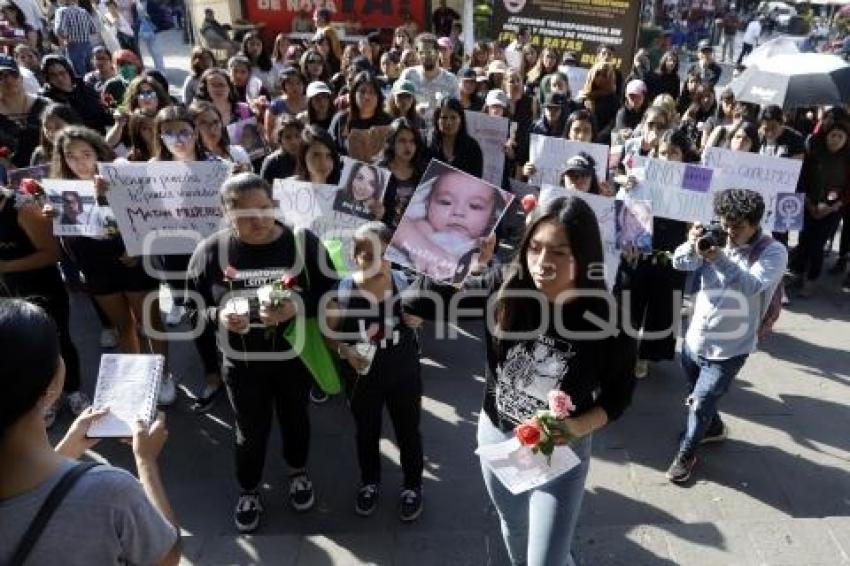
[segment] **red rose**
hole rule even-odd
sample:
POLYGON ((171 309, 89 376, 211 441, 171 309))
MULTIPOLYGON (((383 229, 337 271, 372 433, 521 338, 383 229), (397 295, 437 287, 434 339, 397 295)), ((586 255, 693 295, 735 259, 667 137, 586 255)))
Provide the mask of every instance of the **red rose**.
POLYGON ((19 187, 22 191, 28 194, 33 196, 37 195, 41 193, 41 187, 39 183, 35 180, 31 178, 25 178, 21 180, 19 187))
POLYGON ((0 158, 7 158, 11 156, 11 151, 8 147, 4 146, 0 147, 0 158))
POLYGON ((528 214, 535 209, 538 203, 536 196, 532 194, 526 194, 521 200, 521 205, 524 212, 528 214))
POLYGON ((515 430, 516 437, 523 446, 533 447, 537 445, 540 441, 542 434, 541 428, 535 419, 529 419, 517 426, 515 430))
POLYGON ((292 275, 285 275, 280 279, 281 283, 285 289, 295 289, 298 285, 298 280, 296 276, 292 275))
POLYGON ((225 279, 231 281, 236 279, 238 275, 237 269, 230 265, 228 265, 224 270, 223 275, 225 279))

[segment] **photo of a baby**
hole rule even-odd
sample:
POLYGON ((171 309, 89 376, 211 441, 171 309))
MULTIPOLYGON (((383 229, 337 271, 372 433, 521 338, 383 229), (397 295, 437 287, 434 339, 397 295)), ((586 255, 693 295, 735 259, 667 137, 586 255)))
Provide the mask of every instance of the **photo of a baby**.
POLYGON ((633 246, 642 253, 652 253, 653 219, 651 201, 645 200, 628 199, 626 200, 617 200, 615 204, 616 208, 616 235, 617 249, 622 249, 633 246))
POLYGON ((463 281, 472 266, 480 247, 482 239, 492 233, 513 198, 510 194, 492 185, 433 159, 426 172, 422 182, 416 190, 384 256, 389 261, 412 268, 437 280, 457 284, 463 281))
POLYGON ((366 219, 371 219, 372 216, 369 211, 369 205, 374 201, 380 201, 383 197, 384 190, 388 177, 379 167, 346 158, 342 176, 343 180, 334 200, 333 210, 366 219))

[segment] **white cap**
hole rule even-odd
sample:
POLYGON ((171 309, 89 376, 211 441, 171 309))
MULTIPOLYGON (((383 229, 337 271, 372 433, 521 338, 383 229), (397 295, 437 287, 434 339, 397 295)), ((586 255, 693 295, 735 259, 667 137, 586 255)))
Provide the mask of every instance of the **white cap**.
POLYGON ((498 105, 504 107, 508 107, 507 96, 503 90, 499 89, 494 89, 489 91, 486 97, 484 107, 489 106, 498 105))
POLYGON ((332 95, 332 91, 327 84, 321 81, 312 81, 308 86, 306 90, 306 97, 309 99, 319 94, 325 94, 332 95))

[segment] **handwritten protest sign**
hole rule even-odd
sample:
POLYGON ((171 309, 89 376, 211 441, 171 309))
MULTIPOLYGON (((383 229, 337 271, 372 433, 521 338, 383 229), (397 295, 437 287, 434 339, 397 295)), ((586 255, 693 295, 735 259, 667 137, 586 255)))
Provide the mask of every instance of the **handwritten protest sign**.
POLYGON ((779 193, 795 193, 803 161, 762 155, 711 147, 707 148, 703 156, 703 164, 713 169, 712 192, 732 188, 749 189, 760 193, 765 201, 765 213, 761 223, 765 230, 778 231, 788 224, 797 224, 802 221, 803 210, 786 208, 786 213, 790 210, 795 212, 797 217, 793 219, 786 217, 778 223, 776 216, 779 193))
POLYGON ((371 201, 381 202, 388 182, 391 176, 388 170, 346 157, 343 160, 343 167, 341 175, 341 182, 336 195, 333 206, 333 210, 367 219, 372 219, 368 206, 371 201))
POLYGON ((366 162, 372 162, 380 155, 390 131, 390 126, 374 126, 368 129, 351 129, 348 135, 348 145, 349 155, 355 159, 366 162))
POLYGON ((13 169, 7 170, 7 188, 14 190, 19 188, 22 179, 29 178, 39 181, 48 176, 50 166, 46 164, 25 168, 13 169))
POLYGON ((595 162, 595 171, 599 180, 606 180, 609 147, 599 144, 579 142, 560 138, 531 134, 530 139, 530 161, 535 165, 536 171, 530 180, 531 183, 541 187, 545 184, 554 185, 560 185, 561 177, 566 169, 566 163, 568 159, 582 152, 591 156, 595 162))
POLYGON ((200 240, 221 229, 223 214, 220 202, 219 189, 230 172, 230 164, 222 161, 196 162, 176 162, 127 163, 117 164, 99 163, 99 171, 109 185, 108 198, 116 218, 129 256, 148 254, 177 255, 192 253, 200 240))
POLYGON ((46 194, 49 202, 57 213, 53 220, 53 234, 57 236, 74 236, 103 237, 106 232, 106 219, 108 215, 108 206, 101 210, 97 203, 93 181, 43 179, 40 183, 46 194))
POLYGON ((496 186, 501 186, 505 162, 504 145, 509 133, 510 122, 508 118, 492 116, 479 112, 474 112, 466 110, 465 114, 468 133, 479 143, 483 156, 483 170, 482 179, 496 186))
POLYGON ((241 145, 248 154, 251 160, 260 159, 269 153, 269 149, 266 143, 256 119, 252 117, 238 121, 227 126, 228 134, 232 145, 241 145))
POLYGON ((561 65, 557 69, 567 76, 569 88, 572 93, 578 93, 584 86, 589 70, 588 68, 571 65, 561 65))
POLYGON ((513 199, 512 195, 491 184, 436 160, 432 160, 412 198, 384 256, 389 261, 409 267, 436 280, 457 284, 461 283, 468 273, 479 253, 481 239, 491 234, 513 199))
MULTIPOLYGON (((585 201, 595 213, 599 225, 604 257, 604 278, 608 288, 612 289, 615 282, 621 254, 617 247, 616 206, 616 199, 578 191, 555 185, 544 185, 541 189, 539 200, 542 205, 556 198, 566 196, 578 197, 585 201)), ((596 265, 588 268, 596 270, 596 265)))
POLYGON ((711 169, 683 163, 649 158, 643 158, 641 167, 630 170, 630 175, 639 182, 629 193, 632 198, 650 200, 653 216, 688 222, 697 221, 705 222, 710 221, 713 215, 712 209, 713 195, 706 187, 710 187, 713 174, 711 169))

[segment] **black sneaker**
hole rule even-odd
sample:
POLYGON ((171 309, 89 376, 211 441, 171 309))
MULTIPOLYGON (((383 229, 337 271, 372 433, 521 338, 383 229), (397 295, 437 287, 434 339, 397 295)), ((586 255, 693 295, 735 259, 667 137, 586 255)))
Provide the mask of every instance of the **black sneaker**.
POLYGON ((703 438, 701 439, 700 444, 704 444, 723 441, 728 437, 728 429, 719 416, 716 416, 711 423, 703 438))
POLYGON ((313 507, 315 501, 312 483, 307 474, 304 472, 291 477, 289 490, 290 502, 294 509, 298 511, 306 511, 313 507))
POLYGON ((261 515, 263 511, 259 493, 255 491, 245 491, 240 494, 234 513, 234 521, 237 528, 241 533, 250 533, 256 530, 259 524, 261 515))
POLYGON ((361 487, 357 494, 355 506, 355 510, 358 515, 366 517, 373 514, 377 507, 379 496, 379 488, 377 484, 366 484, 361 487))
POLYGON ((691 472, 696 462, 696 456, 692 454, 688 455, 684 453, 678 453, 674 460, 666 472, 666 477, 671 481, 677 483, 684 483, 690 478, 691 472))
POLYGON ((328 401, 329 397, 322 389, 316 386, 313 386, 310 391, 310 398, 313 403, 318 404, 322 404, 328 401))
POLYGON ((401 492, 400 503, 400 519, 404 522, 411 522, 415 520, 421 515, 423 506, 421 492, 421 488, 415 489, 405 489, 401 492))
POLYGON ((196 398, 191 407, 192 411, 197 414, 205 414, 211 410, 220 394, 226 388, 221 382, 216 388, 209 385, 205 385, 202 391, 196 398))

